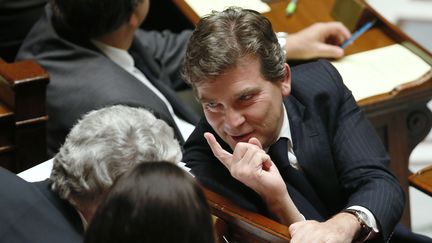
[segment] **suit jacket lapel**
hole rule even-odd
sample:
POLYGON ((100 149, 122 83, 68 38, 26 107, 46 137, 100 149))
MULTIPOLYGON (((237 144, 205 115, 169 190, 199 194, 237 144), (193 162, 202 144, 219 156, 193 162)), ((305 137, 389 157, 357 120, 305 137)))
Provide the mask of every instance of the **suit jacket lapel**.
POLYGON ((304 173, 307 178, 311 183, 322 202, 325 206, 327 210, 327 217, 335 213, 332 209, 340 205, 340 194, 337 176, 333 162, 332 154, 330 145, 325 135, 324 128, 320 127, 320 117, 312 116, 298 100, 292 94, 283 100, 288 114, 293 143, 293 150, 304 173))
POLYGON ((150 55, 150 51, 146 50, 147 48, 138 41, 137 41, 135 36, 135 38, 130 49, 129 48, 129 52, 132 56, 134 58, 136 67, 142 71, 153 84, 153 80, 157 80, 159 78, 161 70, 160 69, 160 65, 156 59, 150 55))

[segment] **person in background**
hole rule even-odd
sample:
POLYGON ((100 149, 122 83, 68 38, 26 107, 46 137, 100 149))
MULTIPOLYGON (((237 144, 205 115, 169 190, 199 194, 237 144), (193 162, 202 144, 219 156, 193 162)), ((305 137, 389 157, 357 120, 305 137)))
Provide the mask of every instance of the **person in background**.
POLYGON ((106 199, 98 209, 85 237, 85 243, 95 243, 102 242, 107 243, 132 242, 151 243, 155 242, 162 243, 215 243, 213 232, 213 226, 208 205, 201 188, 191 175, 174 164, 166 162, 147 162, 138 165, 132 170, 126 173, 116 181, 106 199))
POLYGON ((33 25, 40 17, 48 0, 0 0, 0 58, 8 62, 13 62, 20 46, 25 37, 33 25))
POLYGON ((174 137, 173 129, 145 109, 122 106, 113 106, 90 112, 77 122, 67 137, 59 152, 54 158, 52 171, 49 179, 33 183, 27 182, 4 169, 0 169, 0 242, 46 242, 82 242, 84 232, 98 207, 104 200, 111 187, 117 178, 139 164, 149 161, 169 161, 176 164, 181 157, 181 150, 178 142, 174 137))
MULTIPOLYGON (((17 60, 34 59, 50 74, 50 82, 47 89, 47 112, 50 118, 47 125, 48 135, 48 155, 53 156, 64 141, 66 135, 77 120, 88 111, 111 105, 122 104, 137 107, 143 107, 153 112, 159 118, 165 120, 174 130, 177 138, 182 144, 192 131, 199 118, 198 111, 193 110, 190 104, 179 97, 178 93, 188 93, 190 87, 180 78, 180 67, 191 31, 186 30, 177 34, 167 31, 145 31, 138 28, 147 17, 150 1, 146 0, 51 0, 47 6, 44 14, 27 36, 17 56, 17 60)), ((302 31, 281 38, 282 42, 298 42, 298 45, 284 45, 289 58, 338 57, 343 56, 343 50, 336 45, 350 36, 348 31, 341 23, 323 23, 314 25, 302 31)))
POLYGON ((351 93, 344 84, 338 72, 328 61, 320 60, 291 68, 285 61, 285 57, 269 20, 255 11, 238 8, 230 8, 221 12, 215 12, 199 21, 191 38, 185 55, 183 78, 192 85, 203 108, 205 114, 184 146, 183 160, 200 182, 206 187, 231 199, 242 207, 263 214, 289 226, 291 243, 322 242, 387 242, 392 239, 393 231, 401 216, 404 204, 404 195, 396 177, 388 170, 389 158, 375 131, 358 106, 351 93))

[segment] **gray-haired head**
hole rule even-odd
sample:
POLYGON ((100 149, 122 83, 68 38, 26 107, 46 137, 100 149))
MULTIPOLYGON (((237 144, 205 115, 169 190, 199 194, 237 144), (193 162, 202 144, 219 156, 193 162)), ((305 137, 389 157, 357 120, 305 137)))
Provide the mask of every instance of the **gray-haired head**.
POLYGON ((201 19, 191 37, 186 52, 182 73, 184 79, 194 87, 200 82, 217 77, 236 66, 237 61, 241 58, 250 55, 258 57, 261 65, 261 73, 265 79, 273 82, 281 80, 285 77, 285 57, 269 20, 256 11, 231 7, 221 12, 213 12, 209 15, 201 19))
POLYGON ((163 160, 177 163, 181 158, 181 151, 179 143, 174 137, 174 132, 164 121, 155 118, 153 114, 144 109, 117 105, 90 112, 83 117, 71 130, 59 152, 54 159, 52 172, 50 178, 52 182, 52 189, 65 199, 76 198, 84 202, 89 202, 96 200, 108 190, 119 176, 141 162, 163 160))

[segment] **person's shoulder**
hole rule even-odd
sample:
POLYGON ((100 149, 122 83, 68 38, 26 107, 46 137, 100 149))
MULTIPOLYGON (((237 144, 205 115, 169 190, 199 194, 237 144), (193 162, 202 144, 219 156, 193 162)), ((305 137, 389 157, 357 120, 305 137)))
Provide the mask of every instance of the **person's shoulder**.
POLYGON ((26 184, 27 182, 22 179, 12 172, 4 168, 1 168, 0 166, 0 181, 3 183, 0 183, 6 185, 11 185, 8 183, 21 184, 26 184))
MULTIPOLYGON (((0 188, 0 204, 2 211, 0 215, 0 229, 2 229, 2 240, 8 242, 82 242, 82 234, 71 224, 66 215, 53 204, 53 200, 46 196, 43 190, 50 191, 48 180, 42 182, 32 183, 24 180, 13 173, 0 168, 0 182, 2 186, 0 188), (36 230, 38 232, 49 232, 45 234, 36 234, 28 237, 27 232, 36 230)), ((76 216, 79 221, 79 214, 76 216)))
POLYGON ((293 67, 291 72, 292 78, 292 84, 295 88, 299 89, 303 88, 305 89, 314 88, 335 88, 335 86, 340 86, 343 84, 342 79, 340 75, 336 69, 329 61, 322 59, 319 60, 299 65, 293 67))
POLYGON ((329 61, 325 60, 317 60, 309 63, 298 65, 292 68, 292 89, 291 94, 303 103, 320 101, 319 103, 324 102, 324 100, 337 102, 345 98, 349 91, 345 86, 339 73, 329 61))
POLYGON ((2 203, 11 205, 24 203, 29 199, 35 197, 35 195, 39 193, 39 191, 36 186, 32 183, 24 180, 15 174, 3 168, 0 168, 0 181, 1 185, 3 185, 0 189, 0 198, 2 198, 2 203))
POLYGON ((0 184, 5 185, 9 185, 6 187, 0 187, 0 191, 5 192, 3 191, 8 191, 12 193, 16 192, 20 194, 24 193, 24 190, 30 191, 39 190, 44 187, 48 188, 50 183, 47 179, 40 181, 35 182, 27 181, 16 174, 4 168, 0 168, 0 184), (13 190, 10 189, 13 188, 13 190))
POLYGON ((314 80, 326 78, 327 79, 338 80, 342 79, 336 69, 328 60, 324 59, 319 59, 319 60, 307 62, 303 64, 297 65, 292 68, 292 75, 294 82, 301 78, 308 80, 312 79, 314 80))

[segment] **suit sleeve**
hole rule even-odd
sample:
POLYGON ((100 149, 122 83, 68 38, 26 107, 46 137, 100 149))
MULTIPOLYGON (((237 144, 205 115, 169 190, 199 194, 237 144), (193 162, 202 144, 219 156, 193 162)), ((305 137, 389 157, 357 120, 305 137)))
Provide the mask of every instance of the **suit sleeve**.
POLYGON ((342 79, 333 66, 326 62, 326 69, 336 82, 335 83, 339 94, 343 94, 340 98, 338 102, 337 108, 334 112, 334 121, 332 143, 333 153, 335 157, 335 164, 340 183, 345 191, 348 193, 348 202, 346 207, 357 205, 366 207, 373 213, 379 226, 381 236, 386 243, 400 218, 404 207, 404 199, 403 192, 397 180, 394 176, 388 169, 389 158, 380 140, 372 126, 358 106, 351 93, 346 86, 342 84, 342 79))

